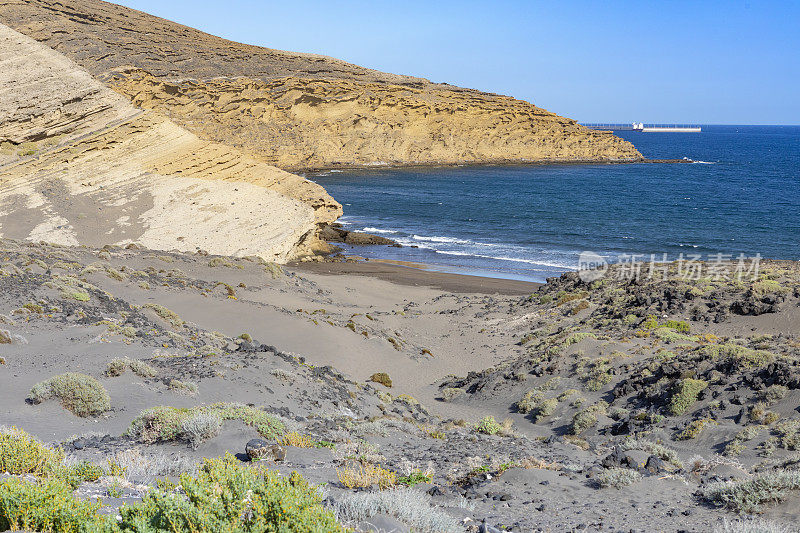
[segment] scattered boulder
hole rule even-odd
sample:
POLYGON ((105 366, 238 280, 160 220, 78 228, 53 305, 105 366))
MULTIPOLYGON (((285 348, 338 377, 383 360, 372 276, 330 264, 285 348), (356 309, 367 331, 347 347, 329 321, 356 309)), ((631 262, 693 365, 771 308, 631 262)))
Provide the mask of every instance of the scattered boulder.
POLYGON ((319 233, 319 237, 323 240, 329 243, 334 242, 344 243, 352 245, 387 245, 398 246, 400 245, 391 239, 366 233, 344 230, 340 224, 330 224, 323 227, 319 233))
POLYGON ((389 245, 398 244, 394 241, 384 237, 358 232, 349 232, 345 238, 344 243, 354 245, 389 245))
POLYGON ((252 439, 245 445, 245 452, 251 461, 267 461, 280 462, 284 460, 286 456, 286 452, 284 448, 276 444, 273 444, 263 439, 252 439))

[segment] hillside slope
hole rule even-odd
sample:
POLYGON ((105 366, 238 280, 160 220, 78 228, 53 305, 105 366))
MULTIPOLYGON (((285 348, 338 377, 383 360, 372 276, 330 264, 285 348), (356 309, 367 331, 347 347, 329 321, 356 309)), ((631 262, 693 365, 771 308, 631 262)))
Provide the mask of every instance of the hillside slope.
POLYGON ((341 214, 341 207, 315 184, 251 158, 227 146, 200 139, 161 116, 134 108, 127 100, 100 83, 66 57, 0 23, 0 231, 0 236, 73 245, 96 245, 136 242, 153 249, 202 250, 227 255, 257 255, 269 260, 286 261, 315 247, 317 225, 333 221, 341 214), (246 234, 248 239, 230 238, 246 234))
POLYGON ((58 50, 144 107, 156 109, 202 138, 232 144, 265 161, 289 169, 386 164, 409 164, 564 161, 629 161, 643 158, 631 144, 606 132, 593 131, 521 100, 368 69, 324 56, 286 52, 232 42, 144 13, 97 0, 11 0, 0 5, 0 21, 58 50))

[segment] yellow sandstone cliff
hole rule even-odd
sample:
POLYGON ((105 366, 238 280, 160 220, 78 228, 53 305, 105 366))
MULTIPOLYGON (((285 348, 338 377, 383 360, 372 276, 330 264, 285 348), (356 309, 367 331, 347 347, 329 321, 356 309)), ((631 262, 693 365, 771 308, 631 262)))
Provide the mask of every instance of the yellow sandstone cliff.
POLYGON ((257 158, 287 170, 342 166, 502 162, 591 161, 629 161, 643 158, 630 143, 607 132, 591 131, 568 119, 513 98, 368 69, 325 56, 287 52, 231 42, 151 15, 98 0, 8 0, 0 6, 0 21, 63 53, 144 108, 157 110, 201 138, 234 145, 257 158))

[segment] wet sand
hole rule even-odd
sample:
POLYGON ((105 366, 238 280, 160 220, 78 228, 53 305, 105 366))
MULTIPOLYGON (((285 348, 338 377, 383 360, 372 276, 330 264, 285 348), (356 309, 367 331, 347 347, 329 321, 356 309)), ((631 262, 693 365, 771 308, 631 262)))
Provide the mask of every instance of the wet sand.
POLYGON ((307 262, 288 264, 289 269, 316 274, 369 276, 396 284, 420 287, 429 287, 453 293, 516 295, 527 295, 537 290, 543 284, 534 282, 448 273, 426 270, 427 265, 384 260, 371 260, 354 263, 339 263, 327 262, 323 263, 307 262))

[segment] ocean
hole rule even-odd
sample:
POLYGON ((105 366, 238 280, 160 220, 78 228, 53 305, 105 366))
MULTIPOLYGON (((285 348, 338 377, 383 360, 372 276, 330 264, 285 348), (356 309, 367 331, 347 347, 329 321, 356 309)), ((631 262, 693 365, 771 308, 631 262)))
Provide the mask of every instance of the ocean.
POLYGON ((308 175, 345 206, 341 222, 347 229, 383 235, 403 244, 402 249, 382 246, 347 247, 346 253, 368 257, 425 263, 435 270, 494 277, 538 281, 577 268, 580 253, 591 251, 613 262, 632 258, 705 259, 760 255, 764 258, 800 260, 800 126, 704 126, 702 133, 647 133, 624 131, 616 133, 634 144, 649 159, 692 159, 692 164, 627 164, 535 165, 408 168, 379 168, 351 171, 329 171, 308 175))

